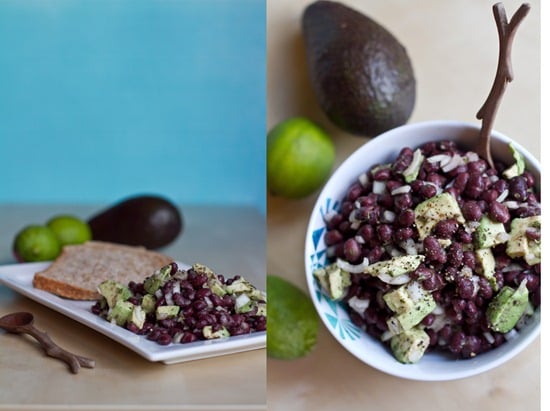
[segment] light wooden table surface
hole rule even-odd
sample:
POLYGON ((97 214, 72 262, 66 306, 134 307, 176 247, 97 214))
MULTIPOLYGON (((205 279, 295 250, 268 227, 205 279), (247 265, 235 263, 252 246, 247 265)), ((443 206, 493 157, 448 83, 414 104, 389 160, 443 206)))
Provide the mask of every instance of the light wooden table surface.
MULTIPOLYGON (((316 410, 401 410, 414 411, 441 410, 452 411, 497 409, 507 411, 540 409, 540 338, 510 362, 490 372, 466 379, 441 383, 432 383, 409 381, 384 374, 360 362, 337 343, 321 323, 318 344, 313 353, 306 357, 295 361, 268 360, 268 404, 271 411, 316 410)), ((493 1, 477 0, 450 1, 430 0, 407 1, 403 0, 346 0, 345 3, 365 13, 390 30, 407 48, 417 78, 417 101, 410 122, 438 119, 458 120, 476 122, 475 116, 488 94, 495 75, 498 52, 498 38, 492 11, 493 1)), ((333 126, 321 111, 313 95, 305 67, 304 49, 300 29, 301 15, 309 0, 269 0, 267 12, 268 24, 268 129, 287 117, 299 115, 308 117, 322 125, 333 137, 337 152, 337 164, 368 140, 343 133, 333 126)), ((495 124, 496 129, 519 140, 527 149, 540 159, 540 1, 533 1, 531 11, 518 29, 511 52, 515 78, 507 87, 495 124)), ((293 282, 307 292, 304 270, 304 241, 309 216, 318 192, 304 199, 293 201, 268 196, 268 220, 267 265, 268 273, 279 275, 293 282)), ((521 3, 504 1, 509 19, 521 3)))
MULTIPOLYGON (((0 409, 42 409, 55 410, 68 409, 93 410, 266 410, 266 349, 260 349, 218 357, 168 365, 148 361, 137 354, 107 337, 61 314, 18 294, 5 286, 0 285, 0 316, 14 311, 29 311, 34 314, 36 327, 49 333, 53 340, 68 351, 95 359, 95 369, 83 369, 76 375, 69 372, 66 364, 45 355, 34 339, 6 333, 0 329, 0 409)), ((227 275, 241 274, 259 288, 265 289, 265 217, 252 208, 191 207, 181 206, 185 222, 184 231, 177 240, 162 251, 179 261, 191 264, 198 262, 208 265, 217 272, 227 275)), ((100 207, 64 205, 34 206, 0 205, 0 265, 15 263, 10 249, 16 232, 28 223, 42 223, 55 214, 70 213, 86 218, 100 207)))

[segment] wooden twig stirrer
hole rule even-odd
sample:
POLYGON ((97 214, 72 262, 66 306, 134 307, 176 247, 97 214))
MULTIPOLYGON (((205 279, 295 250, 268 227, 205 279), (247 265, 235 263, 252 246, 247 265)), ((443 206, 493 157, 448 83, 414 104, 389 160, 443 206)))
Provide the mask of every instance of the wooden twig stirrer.
POLYGON ((498 108, 507 84, 513 80, 513 75, 511 59, 511 51, 513 39, 520 22, 523 20, 530 10, 530 5, 527 3, 522 4, 508 23, 503 3, 498 3, 493 6, 493 13, 497 26, 499 41, 499 55, 496 75, 491 89, 486 101, 476 115, 477 119, 482 119, 482 124, 477 149, 477 153, 482 157, 486 159, 490 166, 494 168, 490 147, 490 136, 498 108))

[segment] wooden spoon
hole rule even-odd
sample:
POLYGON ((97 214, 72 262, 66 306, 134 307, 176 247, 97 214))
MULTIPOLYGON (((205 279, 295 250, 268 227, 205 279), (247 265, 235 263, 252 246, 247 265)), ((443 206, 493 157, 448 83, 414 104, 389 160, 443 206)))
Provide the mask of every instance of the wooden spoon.
POLYGON ((53 357, 63 360, 69 364, 71 371, 75 374, 79 372, 81 366, 91 368, 95 368, 95 361, 90 359, 73 354, 61 348, 52 341, 48 334, 39 330, 33 325, 34 317, 30 312, 17 312, 0 317, 0 327, 11 333, 22 334, 28 334, 34 337, 41 345, 44 349, 47 355, 53 357))
POLYGON ((507 84, 513 80, 513 76, 511 60, 511 52, 512 42, 520 22, 523 20, 530 10, 530 5, 527 3, 522 4, 508 23, 503 3, 498 3, 493 6, 493 12, 497 27, 499 39, 499 55, 496 75, 491 89, 486 101, 476 115, 477 119, 481 119, 482 123, 476 152, 487 161, 493 169, 494 163, 492 157, 490 147, 490 135, 499 105, 507 84))

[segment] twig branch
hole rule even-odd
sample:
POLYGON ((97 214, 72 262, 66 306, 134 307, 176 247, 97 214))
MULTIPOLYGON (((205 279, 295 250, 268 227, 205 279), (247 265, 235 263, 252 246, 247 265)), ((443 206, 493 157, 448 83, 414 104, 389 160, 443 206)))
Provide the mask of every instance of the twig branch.
POLYGON ((527 3, 522 4, 508 23, 503 3, 498 3, 493 6, 493 12, 497 27, 499 40, 499 55, 496 75, 491 89, 487 99, 478 112, 476 118, 482 120, 482 124, 479 138, 478 149, 478 153, 487 160, 491 167, 495 167, 494 166, 490 150, 490 136, 499 106, 507 84, 513 80, 513 73, 511 59, 511 50, 514 37, 520 22, 527 16, 531 6, 527 3))

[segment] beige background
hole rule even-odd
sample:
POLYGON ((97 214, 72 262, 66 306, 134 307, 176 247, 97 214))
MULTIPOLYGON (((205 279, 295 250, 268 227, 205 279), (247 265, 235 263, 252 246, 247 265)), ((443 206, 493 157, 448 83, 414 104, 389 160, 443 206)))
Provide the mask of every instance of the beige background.
MULTIPOLYGON (((361 363, 339 345, 321 324, 318 345, 312 354, 302 359, 290 362, 268 359, 268 407, 272 411, 354 409, 425 411, 444 409, 448 411, 496 409, 505 410, 540 410, 540 338, 509 363, 485 374, 453 382, 431 383, 408 381, 384 374, 361 363)), ((475 116, 488 94, 494 78, 498 53, 498 37, 492 11, 493 1, 481 0, 444 1, 440 0, 372 0, 368 1, 346 0, 345 3, 363 12, 391 31, 407 49, 413 65, 417 81, 417 101, 410 122, 438 119, 447 119, 477 122, 475 116)), ((337 152, 337 165, 356 148, 365 143, 367 139, 348 135, 335 128, 320 110, 312 93, 305 66, 305 53, 300 30, 301 15, 309 0, 269 0, 267 9, 268 59, 268 129, 287 117, 299 115, 308 117, 322 125, 333 137, 337 152)), ((495 122, 495 129, 515 138, 540 159, 540 1, 533 1, 531 11, 518 29, 512 49, 512 60, 515 79, 508 85, 495 122)), ((268 224, 267 265, 268 273, 282 276, 307 291, 304 273, 303 247, 307 222, 318 192, 302 200, 293 201, 268 197, 268 224)), ((503 1, 509 19, 521 2, 503 1)))

